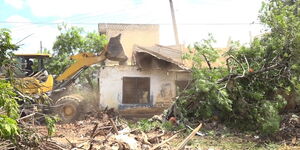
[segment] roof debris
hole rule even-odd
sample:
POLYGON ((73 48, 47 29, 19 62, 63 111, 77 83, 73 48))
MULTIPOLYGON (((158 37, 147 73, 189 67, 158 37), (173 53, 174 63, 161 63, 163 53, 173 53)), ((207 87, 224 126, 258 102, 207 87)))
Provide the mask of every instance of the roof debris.
POLYGON ((139 67, 143 69, 156 68, 156 67, 160 69, 166 69, 170 71, 175 69, 175 70, 179 71, 180 70, 185 71, 189 71, 189 68, 185 66, 182 62, 181 55, 182 57, 182 53, 180 50, 174 49, 170 47, 165 46, 157 45, 150 47, 144 47, 136 45, 135 45, 133 53, 134 53, 133 58, 134 56, 134 63, 139 67))

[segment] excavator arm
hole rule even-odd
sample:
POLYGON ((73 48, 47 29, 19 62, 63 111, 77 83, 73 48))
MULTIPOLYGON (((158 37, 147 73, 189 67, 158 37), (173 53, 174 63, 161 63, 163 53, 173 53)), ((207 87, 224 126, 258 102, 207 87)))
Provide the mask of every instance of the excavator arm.
POLYGON ((70 59, 75 60, 75 63, 73 64, 68 68, 60 75, 55 79, 61 83, 55 87, 59 88, 64 87, 70 83, 71 81, 75 80, 84 69, 94 64, 96 64, 104 61, 108 59, 115 61, 124 62, 127 60, 127 56, 125 55, 124 50, 121 44, 120 40, 121 34, 119 34, 119 35, 115 37, 111 37, 109 41, 107 46, 105 48, 100 54, 88 53, 80 53, 76 55, 70 57, 70 59))
POLYGON ((73 64, 68 68, 60 75, 55 79, 58 81, 62 81, 70 78, 73 76, 84 67, 88 67, 92 65, 97 63, 102 62, 108 58, 105 56, 105 52, 103 52, 99 55, 96 55, 92 53, 80 53, 76 55, 72 56, 71 57, 72 60, 75 60, 75 63, 73 64))

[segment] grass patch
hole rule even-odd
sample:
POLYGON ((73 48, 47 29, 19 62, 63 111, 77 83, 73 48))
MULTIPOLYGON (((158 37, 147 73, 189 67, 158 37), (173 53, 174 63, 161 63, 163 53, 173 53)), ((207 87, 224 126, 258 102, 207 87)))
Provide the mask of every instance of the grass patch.
MULTIPOLYGON (((261 144, 254 140, 254 132, 245 132, 237 134, 229 130, 220 131, 212 130, 207 130, 203 129, 199 131, 207 134, 204 136, 196 136, 187 143, 186 148, 197 149, 204 149, 227 150, 237 150, 241 149, 254 150, 280 150, 295 149, 294 146, 287 146, 281 143, 265 143, 261 144)), ((150 121, 145 119, 137 122, 128 122, 129 127, 133 129, 138 129, 145 132, 150 132, 158 129, 168 131, 176 131, 184 128, 184 125, 174 125, 169 122, 162 123, 158 121, 150 121)), ((169 143, 171 147, 175 147, 185 139, 192 131, 188 129, 180 132, 178 137, 170 142, 169 143)))
POLYGON ((148 132, 152 130, 159 129, 157 128, 167 131, 175 131, 185 128, 183 124, 175 125, 174 125, 170 122, 164 122, 162 123, 158 121, 149 121, 148 119, 145 119, 141 120, 135 123, 128 123, 129 127, 131 128, 138 129, 145 132, 148 132))
MULTIPOLYGON (((202 137, 196 136, 187 143, 187 146, 191 148, 206 149, 213 149, 232 150, 246 149, 253 150, 272 150, 279 149, 280 147, 280 145, 275 143, 266 144, 262 145, 258 145, 257 143, 250 141, 237 137, 232 136, 223 138, 214 136, 206 136, 202 137)), ((170 144, 173 146, 175 146, 183 140, 187 136, 179 136, 181 137, 177 139, 170 144)))

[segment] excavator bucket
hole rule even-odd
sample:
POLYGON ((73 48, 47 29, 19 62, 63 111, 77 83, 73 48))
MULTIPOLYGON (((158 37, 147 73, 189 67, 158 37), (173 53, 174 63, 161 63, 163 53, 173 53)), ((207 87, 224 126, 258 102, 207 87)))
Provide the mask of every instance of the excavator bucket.
POLYGON ((123 47, 120 41, 121 35, 120 33, 119 35, 115 37, 111 37, 108 44, 107 48, 106 57, 110 60, 115 61, 124 62, 129 58, 125 55, 123 47))

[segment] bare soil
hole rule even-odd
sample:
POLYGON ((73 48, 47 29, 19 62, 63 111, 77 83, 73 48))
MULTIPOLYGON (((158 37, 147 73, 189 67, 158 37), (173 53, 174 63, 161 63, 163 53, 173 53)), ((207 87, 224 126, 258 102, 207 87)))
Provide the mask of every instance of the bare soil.
MULTIPOLYGON (((86 149, 149 149, 154 146, 159 144, 174 135, 176 131, 163 131, 162 129, 156 128, 147 132, 143 132, 133 128, 128 128, 128 122, 133 122, 124 119, 120 119, 116 114, 99 112, 93 117, 90 116, 83 120, 68 124, 58 124, 56 127, 56 134, 51 138, 54 142, 67 149, 77 148, 86 149), (113 126, 109 119, 114 118, 113 120, 119 133, 115 133, 113 126), (132 144, 128 139, 134 140, 132 144), (137 144, 135 148, 131 148, 135 144, 137 144)), ((214 122, 208 123, 204 123, 204 127, 199 131, 204 135, 196 136, 191 139, 185 147, 185 149, 223 150, 224 149, 281 149, 300 149, 299 133, 300 121, 297 120, 297 115, 291 114, 287 114, 283 119, 280 131, 272 138, 267 138, 261 137, 252 133, 241 133, 227 130, 225 126, 214 122)), ((171 141, 157 149, 173 149, 188 136, 191 130, 185 130, 178 132, 179 136, 171 141)), ((36 126, 40 134, 47 135, 47 130, 45 126, 36 126)))

